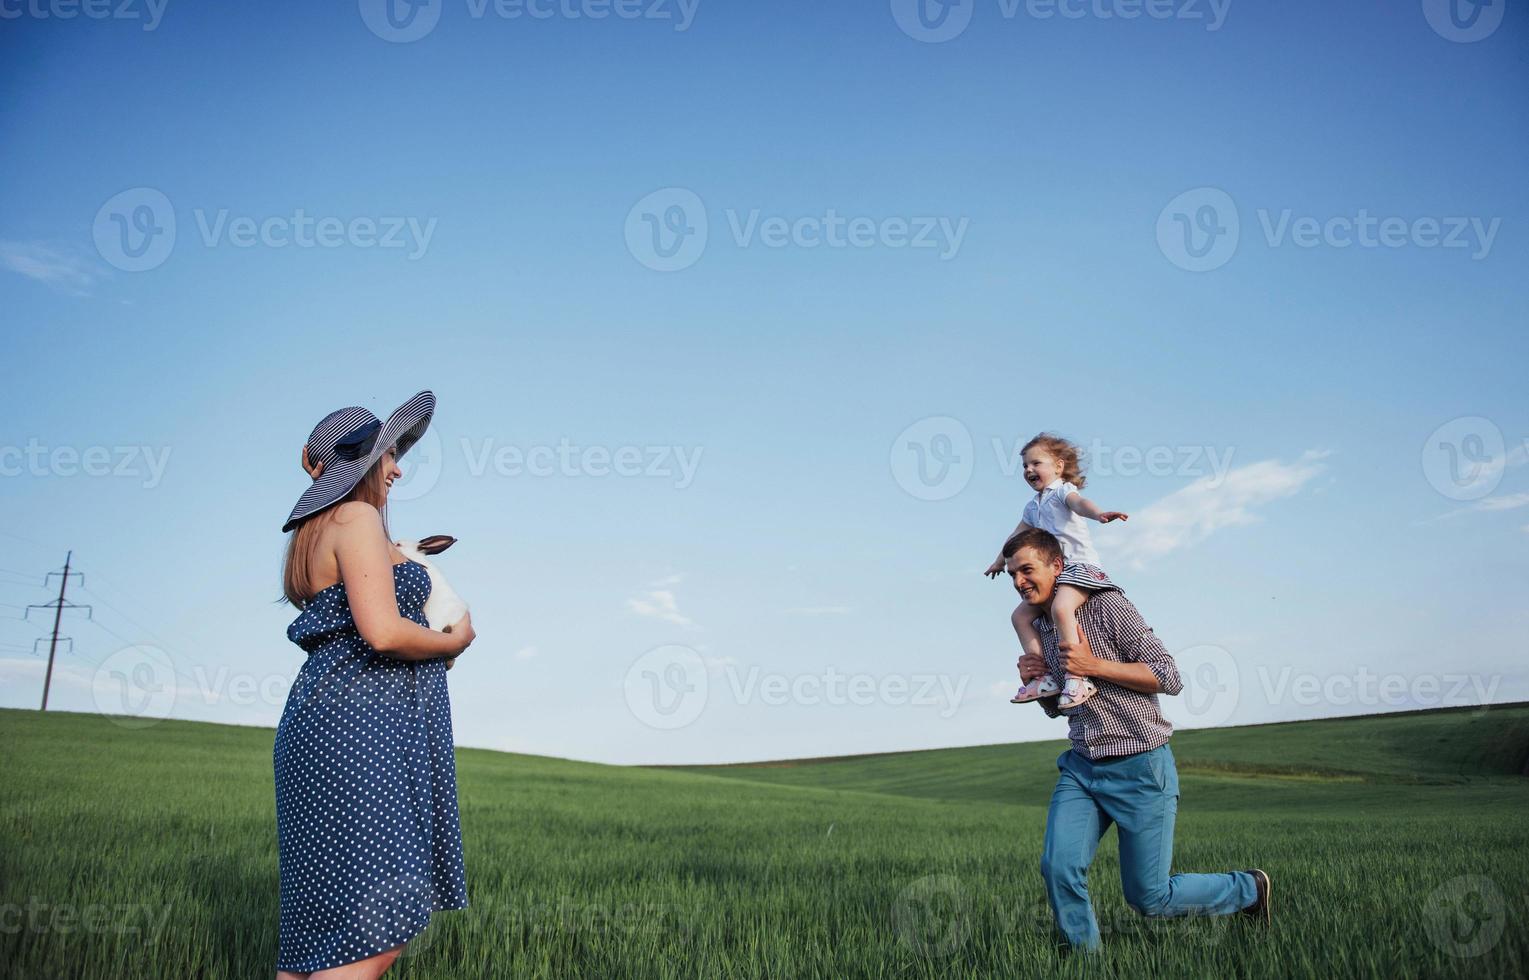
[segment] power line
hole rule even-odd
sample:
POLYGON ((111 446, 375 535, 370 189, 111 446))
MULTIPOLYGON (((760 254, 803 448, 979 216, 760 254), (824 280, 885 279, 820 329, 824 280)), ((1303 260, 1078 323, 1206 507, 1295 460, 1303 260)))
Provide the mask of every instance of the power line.
POLYGON ((174 647, 141 623, 137 621, 96 591, 86 587, 82 584, 80 588, 92 597, 124 619, 132 626, 136 628, 170 652, 174 652, 174 647))

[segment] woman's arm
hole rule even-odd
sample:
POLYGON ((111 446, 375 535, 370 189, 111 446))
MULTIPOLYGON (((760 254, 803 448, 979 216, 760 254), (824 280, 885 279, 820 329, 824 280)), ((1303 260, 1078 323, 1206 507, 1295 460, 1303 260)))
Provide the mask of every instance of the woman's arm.
POLYGON ((363 640, 381 655, 404 660, 425 660, 460 654, 474 637, 470 625, 464 619, 465 630, 454 626, 451 633, 442 633, 419 625, 399 613, 393 576, 391 548, 377 508, 363 502, 351 501, 340 505, 336 512, 335 552, 353 618, 363 640))
POLYGON ((1079 493, 1073 493, 1068 496, 1065 501, 1069 509, 1083 517, 1096 520, 1102 523, 1108 523, 1114 520, 1128 520, 1128 515, 1122 512, 1108 511, 1102 511, 1096 504, 1084 497, 1079 493))

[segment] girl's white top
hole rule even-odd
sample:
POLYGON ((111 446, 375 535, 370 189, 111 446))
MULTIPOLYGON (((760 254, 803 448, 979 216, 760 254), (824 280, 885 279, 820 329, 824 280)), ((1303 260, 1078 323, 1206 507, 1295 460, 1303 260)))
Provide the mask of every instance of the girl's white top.
POLYGON ((1077 486, 1058 478, 1039 492, 1026 506, 1022 519, 1025 524, 1048 531, 1059 539, 1066 563, 1086 563, 1100 566, 1101 562, 1093 547, 1087 519, 1069 509, 1066 502, 1069 496, 1080 492, 1077 486))

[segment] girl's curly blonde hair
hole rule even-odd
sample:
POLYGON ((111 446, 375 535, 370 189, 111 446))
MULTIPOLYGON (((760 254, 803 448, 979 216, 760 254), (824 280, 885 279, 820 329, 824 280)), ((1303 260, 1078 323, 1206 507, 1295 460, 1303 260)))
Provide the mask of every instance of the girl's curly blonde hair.
POLYGON ((1021 454, 1028 453, 1031 448, 1038 447, 1049 454, 1058 463, 1060 479, 1073 484, 1080 489, 1086 485, 1086 477, 1082 470, 1080 450, 1075 444, 1053 433, 1043 432, 1036 435, 1024 445, 1021 454))

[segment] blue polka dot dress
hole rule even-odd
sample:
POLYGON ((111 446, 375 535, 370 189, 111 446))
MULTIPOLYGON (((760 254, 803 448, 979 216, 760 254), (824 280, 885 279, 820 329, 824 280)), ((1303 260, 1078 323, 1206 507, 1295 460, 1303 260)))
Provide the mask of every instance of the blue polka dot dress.
MULTIPOLYGON (((445 660, 407 661, 382 657, 362 639, 352 618, 343 582, 320 591, 289 627, 286 635, 309 654, 291 688, 277 731, 273 751, 280 875, 279 971, 310 972, 362 960, 405 943, 425 929, 432 911, 468 907, 455 778, 452 725, 445 660)), ((425 567, 411 561, 392 566, 399 612, 419 625, 428 625, 422 611, 431 587, 425 567)))

